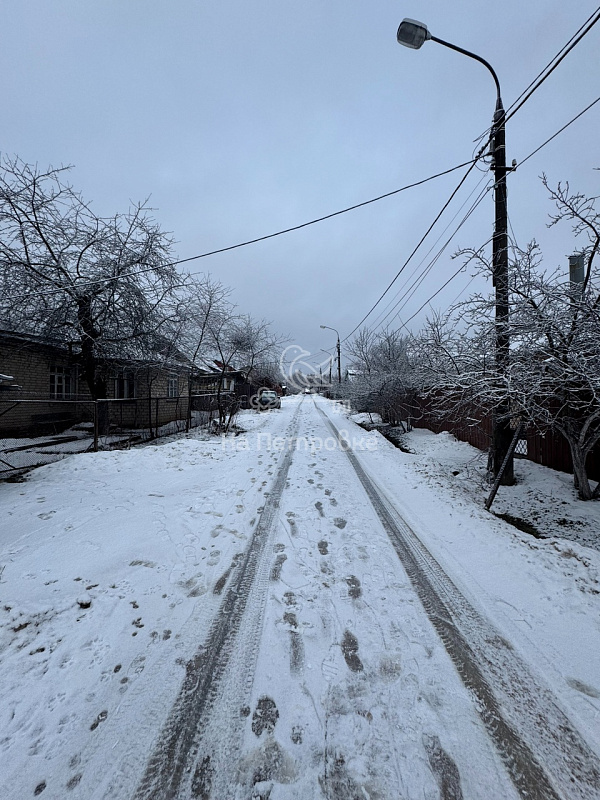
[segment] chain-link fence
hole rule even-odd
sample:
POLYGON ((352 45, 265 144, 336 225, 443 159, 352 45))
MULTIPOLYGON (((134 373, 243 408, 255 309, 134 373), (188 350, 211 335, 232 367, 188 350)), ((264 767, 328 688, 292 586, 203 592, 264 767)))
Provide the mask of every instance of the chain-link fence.
POLYGON ((95 405, 92 401, 39 399, 22 393, 18 396, 0 397, 0 478, 16 477, 28 469, 55 461, 69 454, 94 449, 93 433, 96 414, 95 405))
POLYGON ((187 431, 198 426, 209 426, 218 415, 219 405, 226 409, 231 401, 211 395, 127 399, 87 400, 57 400, 21 395, 0 397, 0 479, 16 479, 27 470, 58 460, 72 454, 92 451, 127 448, 153 439, 187 431))

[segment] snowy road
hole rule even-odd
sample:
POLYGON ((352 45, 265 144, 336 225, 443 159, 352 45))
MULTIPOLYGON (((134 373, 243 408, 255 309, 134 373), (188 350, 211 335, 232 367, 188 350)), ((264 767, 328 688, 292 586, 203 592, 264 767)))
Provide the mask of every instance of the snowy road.
MULTIPOLYGON (((0 487, 0 511, 9 524, 1 537, 2 632, 0 670, 4 698, 0 734, 0 796, 16 800, 27 797, 117 799, 354 798, 597 798, 600 775, 594 731, 600 712, 595 686, 570 676, 576 665, 543 635, 555 605, 549 553, 532 566, 515 544, 498 554, 468 537, 494 537, 493 525, 414 484, 415 475, 390 444, 350 423, 333 403, 309 397, 285 399, 281 412, 244 416, 245 435, 222 441, 187 439, 135 451, 79 456, 37 471, 27 483, 0 487), (529 607, 515 595, 511 579, 545 595, 529 607), (500 579, 492 594, 480 584, 493 574, 479 565, 494 555, 500 579), (449 556, 452 540, 461 535, 467 544, 449 556), (498 612, 500 602, 516 610, 511 617, 498 612)), ((569 594, 559 580, 557 590, 570 599, 560 609, 577 657, 597 658, 600 628, 589 612, 598 609, 597 593, 569 594)))

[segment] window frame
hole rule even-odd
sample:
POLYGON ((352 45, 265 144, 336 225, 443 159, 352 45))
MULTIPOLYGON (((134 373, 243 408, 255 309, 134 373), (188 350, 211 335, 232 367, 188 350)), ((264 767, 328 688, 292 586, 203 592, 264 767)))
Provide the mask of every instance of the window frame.
POLYGON ((54 400, 67 400, 72 399, 76 396, 77 378, 77 372, 75 366, 51 363, 49 377, 50 386, 49 388, 50 398, 54 400))
POLYGON ((175 373, 167 375, 167 399, 178 399, 180 395, 179 386, 179 375, 175 373))
POLYGON ((113 382, 114 399, 125 400, 131 400, 136 399, 136 383, 135 374, 132 370, 122 369, 115 374, 113 382))

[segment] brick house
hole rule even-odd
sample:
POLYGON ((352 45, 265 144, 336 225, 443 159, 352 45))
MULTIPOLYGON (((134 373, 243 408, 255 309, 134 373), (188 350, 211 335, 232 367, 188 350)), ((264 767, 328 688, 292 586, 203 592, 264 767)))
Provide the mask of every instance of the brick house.
MULTIPOLYGON (((39 436, 64 430, 77 423, 93 421, 95 410, 87 384, 81 377, 77 348, 63 343, 47 341, 38 336, 0 330, 0 373, 9 380, 0 380, 0 437, 15 436, 39 436)), ((110 425, 121 427, 157 427, 175 419, 185 419, 187 415, 190 369, 184 355, 176 354, 164 358, 160 364, 139 360, 113 360, 107 366, 108 375, 106 404, 110 425)))

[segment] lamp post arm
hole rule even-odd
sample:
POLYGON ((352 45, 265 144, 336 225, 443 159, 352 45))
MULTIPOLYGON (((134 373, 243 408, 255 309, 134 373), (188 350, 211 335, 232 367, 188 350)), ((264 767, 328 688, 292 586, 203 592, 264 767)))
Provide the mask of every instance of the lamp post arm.
POLYGON ((481 57, 474 53, 458 46, 431 35, 430 38, 431 40, 480 62, 489 70, 495 82, 497 93, 497 102, 496 111, 503 111, 500 86, 497 75, 490 63, 481 57))
MULTIPOLYGON (((497 93, 497 100, 490 139, 495 183, 495 225, 493 237, 493 282, 495 289, 495 326, 496 340, 495 347, 497 366, 500 378, 505 379, 508 372, 510 352, 509 330, 508 246, 507 223, 507 201, 505 135, 505 113, 502 102, 499 80, 492 66, 484 59, 476 54, 431 35, 431 40, 480 62, 489 70, 495 82, 497 93)), ((514 482, 514 469, 510 445, 512 437, 510 426, 510 405, 505 399, 494 412, 492 444, 493 472, 503 482, 511 486, 514 482)))

